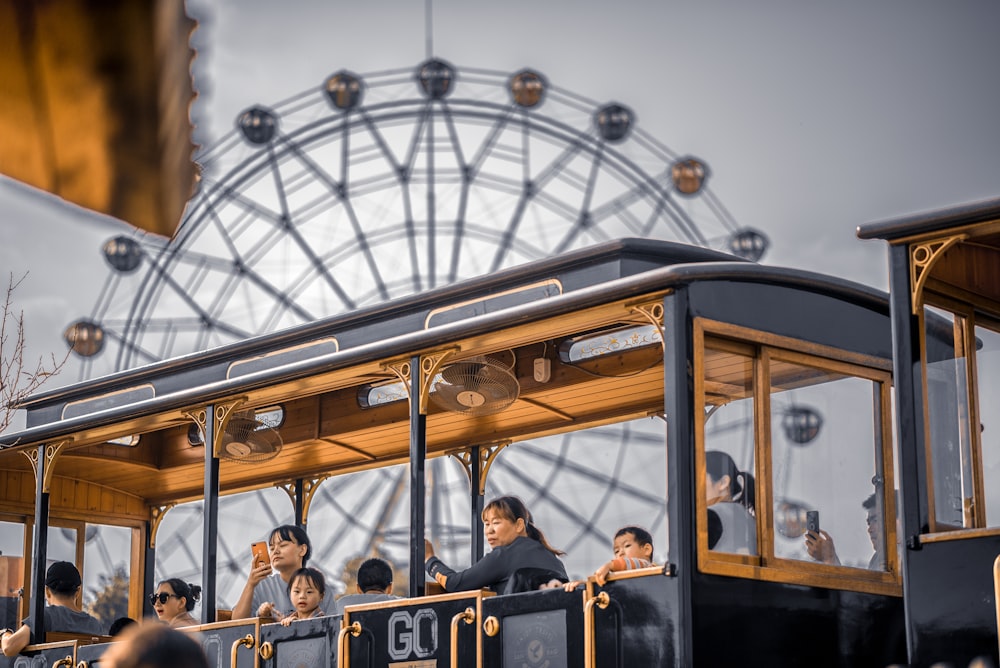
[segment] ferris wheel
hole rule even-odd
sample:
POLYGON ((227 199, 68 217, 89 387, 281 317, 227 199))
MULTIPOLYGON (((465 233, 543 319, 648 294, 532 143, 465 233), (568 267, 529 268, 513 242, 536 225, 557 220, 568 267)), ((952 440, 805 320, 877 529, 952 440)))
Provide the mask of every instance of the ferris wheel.
MULTIPOLYGON (((641 128, 635 113, 621 102, 599 103, 555 85, 531 68, 512 73, 456 67, 435 57, 415 67, 360 75, 341 69, 315 88, 269 106, 254 106, 238 114, 233 130, 196 157, 201 170, 199 187, 170 242, 140 233, 112 238, 102 248, 111 271, 92 313, 68 326, 64 339, 83 361, 82 374, 87 377, 211 348, 620 237, 668 239, 725 250, 756 262, 764 255, 769 241, 762 232, 738 225, 708 185, 712 172, 703 160, 668 148, 641 128)), ((559 500, 535 480, 567 475, 595 483, 658 516, 655 506, 663 496, 623 482, 618 453, 592 467, 581 467, 566 456, 566 443, 524 444, 497 459, 490 485, 522 488, 537 517, 549 512, 581 529, 566 538, 575 545, 607 537, 595 528, 602 513, 601 494, 572 504, 559 500), (526 465, 537 472, 529 480, 517 475, 526 465)), ((369 545, 392 551, 394 526, 406 524, 393 500, 400 483, 389 470, 377 486, 385 496, 367 514, 337 506, 351 496, 352 477, 323 484, 315 514, 334 526, 346 516, 362 518, 327 535, 364 534, 369 545)), ((662 441, 662 428, 630 424, 602 428, 595 453, 617 442, 617 453, 662 441)), ((447 501, 428 519, 457 545, 470 530, 466 522, 452 519, 447 501)), ((435 462, 434 495, 467 485, 460 470, 435 462)), ((563 435, 579 450, 587 435, 563 435)), ((244 560, 235 556, 232 569, 244 572, 244 560)), ((240 554, 223 546, 219 554, 240 554)))
POLYGON ((70 325, 64 338, 84 361, 83 375, 119 370, 240 340, 625 235, 665 239, 721 248, 755 261, 764 254, 769 240, 759 231, 738 226, 707 184, 711 172, 704 161, 674 152, 640 129, 635 114, 621 103, 600 104, 550 84, 542 74, 526 69, 512 75, 479 69, 461 70, 433 58, 413 70, 394 70, 361 76, 340 70, 318 87, 269 107, 255 106, 239 114, 234 129, 196 158, 201 168, 200 187, 170 243, 151 236, 119 236, 108 241, 102 250, 112 270, 91 315, 70 325))

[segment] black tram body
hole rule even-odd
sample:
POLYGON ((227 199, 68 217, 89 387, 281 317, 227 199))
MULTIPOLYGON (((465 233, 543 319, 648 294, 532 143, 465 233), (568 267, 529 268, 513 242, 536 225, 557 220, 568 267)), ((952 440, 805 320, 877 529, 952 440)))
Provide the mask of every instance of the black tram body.
MULTIPOLYGON (((1000 551, 1000 530, 989 528, 985 511, 948 535, 928 521, 928 470, 920 354, 927 350, 948 360, 960 336, 935 313, 913 322, 907 250, 891 245, 893 297, 850 282, 801 271, 760 266, 714 252, 666 242, 622 240, 263 337, 44 393, 26 402, 27 428, 0 438, 1 520, 24 523, 25 558, 20 576, 25 596, 5 599, 9 626, 22 616, 40 618, 49 522, 92 521, 125 526, 132 530, 130 616, 148 615, 144 594, 153 590, 156 526, 175 501, 204 499, 203 573, 216 573, 219 495, 282 482, 294 503, 296 522, 305 524, 311 483, 332 475, 406 462, 410 464, 410 598, 347 608, 345 615, 276 626, 253 620, 217 621, 214 578, 205 575, 200 638, 214 641, 212 665, 290 666, 294 665, 521 666, 880 666, 998 658, 993 563, 1000 551), (470 479, 469 516, 473 559, 485 550, 479 523, 490 450, 543 434, 558 434, 643 416, 662 421, 666 524, 649 528, 668 545, 653 567, 616 574, 606 585, 498 596, 486 591, 441 593, 425 580, 423 568, 425 462, 428 457, 464 454, 470 479), (525 401, 489 420, 444 413, 426 401, 428 381, 448 359, 510 349, 525 401), (716 549, 728 529, 707 494, 707 455, 718 448, 742 457, 758 483, 752 537, 741 548, 716 549), (283 454, 264 466, 222 466, 219 455, 224 426, 236 408, 284 405, 283 454), (604 358, 573 359, 567 351, 581 341, 651 325, 660 339, 604 358), (816 562, 802 547, 805 511, 823 504, 824 524, 839 546, 838 561, 816 562), (405 383, 411 400, 372 408, 351 404, 361 388, 395 378, 405 383), (552 380, 532 380, 531 367, 540 354, 549 356, 552 380), (713 420, 743 410, 736 427, 714 430, 713 420), (870 487, 868 526, 879 520, 881 528, 865 533, 861 500, 870 487), (204 441, 199 450, 187 438, 193 423, 204 441), (109 443, 137 433, 139 443, 124 447, 109 443), (803 404, 826 405, 823 422, 803 404), (911 330, 929 323, 925 338, 911 330)), ((103 646, 79 638, 72 659, 98 666, 103 646)), ((976 208, 977 220, 1000 220, 1000 206, 976 208)), ((972 499, 989 499, 983 466, 972 499)), ((942 390, 961 391, 957 376, 941 375, 942 390)), ((589 557, 596 569, 611 548, 589 557)), ((24 656, 51 651, 43 644, 31 647, 24 656)))

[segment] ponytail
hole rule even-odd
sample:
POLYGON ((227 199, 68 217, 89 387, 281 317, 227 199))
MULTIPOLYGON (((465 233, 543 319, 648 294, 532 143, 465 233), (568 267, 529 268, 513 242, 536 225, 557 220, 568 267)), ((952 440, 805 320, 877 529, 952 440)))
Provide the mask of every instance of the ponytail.
POLYGON ((547 540, 542 532, 533 524, 532 517, 523 501, 515 496, 502 496, 491 501, 483 510, 484 521, 487 512, 492 510, 501 516, 513 522, 522 519, 525 524, 525 529, 528 537, 538 542, 547 550, 557 556, 562 556, 566 553, 553 547, 547 540))
POLYGON ((719 481, 725 476, 729 476, 729 493, 731 501, 743 505, 750 515, 755 515, 755 481, 753 475, 744 471, 740 471, 731 456, 721 451, 711 450, 706 452, 706 471, 713 481, 719 481))
POLYGON ((191 583, 187 583, 178 578, 171 578, 161 582, 161 584, 166 584, 170 586, 176 596, 181 597, 185 599, 185 606, 187 611, 192 611, 196 603, 200 600, 201 590, 201 586, 191 583))

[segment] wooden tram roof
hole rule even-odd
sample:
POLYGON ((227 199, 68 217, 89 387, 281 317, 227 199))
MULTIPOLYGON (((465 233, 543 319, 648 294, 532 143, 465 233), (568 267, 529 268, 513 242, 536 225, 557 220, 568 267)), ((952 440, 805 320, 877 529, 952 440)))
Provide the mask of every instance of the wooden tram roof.
POLYGON ((857 233, 861 239, 884 239, 892 245, 909 247, 908 271, 915 302, 919 303, 923 285, 938 293, 972 299, 974 303, 991 304, 994 312, 1000 312, 1000 198, 860 226, 857 233))
POLYGON ((358 402, 359 388, 368 383, 396 380, 385 364, 450 349, 454 359, 513 350, 521 397, 501 414, 476 418, 428 407, 427 451, 430 458, 479 444, 517 441, 660 412, 663 401, 663 373, 660 346, 647 346, 574 364, 562 363, 552 351, 569 337, 628 324, 649 324, 634 310, 637 305, 656 304, 673 288, 696 281, 714 280, 775 283, 813 290, 869 306, 885 307, 885 296, 863 286, 802 271, 762 267, 723 254, 667 242, 624 239, 289 330, 37 395, 23 405, 28 411, 28 429, 0 437, 0 472, 30 472, 27 459, 15 453, 68 439, 54 475, 94 484, 155 505, 201 497, 204 448, 188 444, 186 411, 244 396, 248 407, 284 406, 285 419, 279 430, 285 446, 277 458, 257 466, 223 461, 219 486, 226 492, 404 462, 409 455, 409 410, 406 400, 363 409, 358 402), (532 378, 532 359, 547 353, 552 360, 552 379, 543 385, 532 378), (141 433, 136 447, 110 445, 108 440, 141 433), (337 340, 339 350, 328 348, 331 337, 337 340))
POLYGON ((188 43, 196 23, 186 15, 183 0, 136 1, 132 0, 15 0, 0 3, 0 81, 4 95, 0 111, 0 173, 56 195, 86 208, 111 215, 148 231, 169 237, 174 233, 196 180, 189 110, 195 96, 190 68, 195 54, 188 43))

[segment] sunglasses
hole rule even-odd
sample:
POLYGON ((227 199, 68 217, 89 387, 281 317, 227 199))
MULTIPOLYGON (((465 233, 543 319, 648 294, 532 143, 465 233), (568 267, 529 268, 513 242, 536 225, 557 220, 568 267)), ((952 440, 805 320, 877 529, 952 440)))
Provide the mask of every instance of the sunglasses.
POLYGON ((148 597, 151 605, 155 605, 158 600, 160 604, 165 604, 169 598, 181 598, 175 594, 171 594, 164 592, 160 593, 154 593, 149 595, 148 597))

